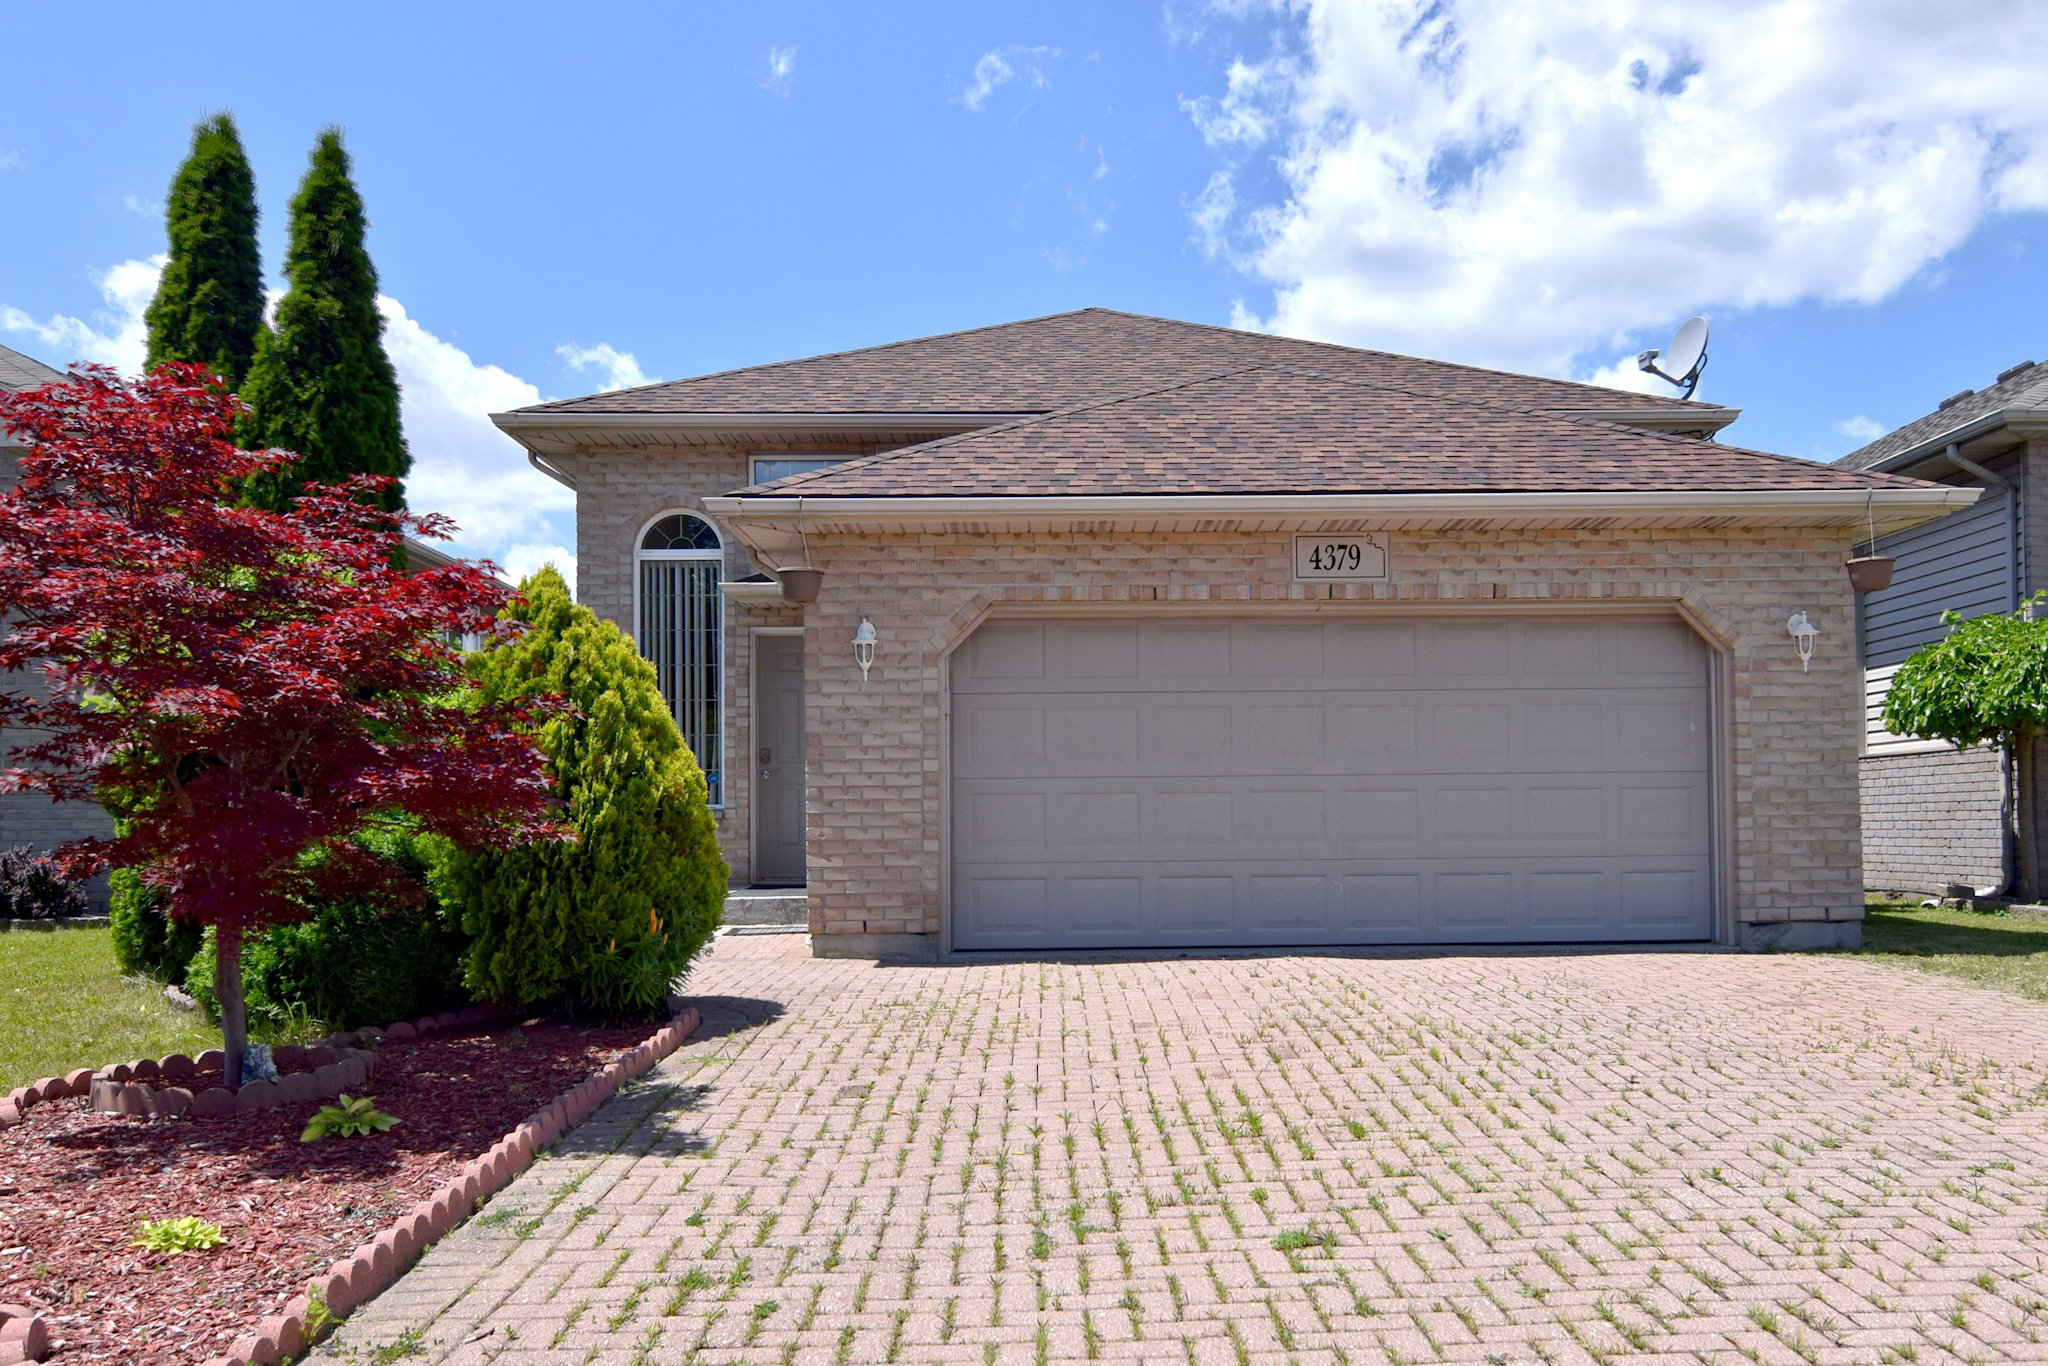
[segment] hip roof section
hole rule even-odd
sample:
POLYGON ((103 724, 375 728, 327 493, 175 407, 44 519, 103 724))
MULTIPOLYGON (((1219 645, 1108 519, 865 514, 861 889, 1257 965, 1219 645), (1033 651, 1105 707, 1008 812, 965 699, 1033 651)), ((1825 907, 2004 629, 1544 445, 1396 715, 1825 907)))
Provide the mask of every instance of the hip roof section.
POLYGON ((1036 414, 1063 410, 1238 367, 1280 365, 1456 398, 1507 404, 1534 411, 1600 412, 1715 431, 1735 418, 1737 409, 1264 334, 1092 308, 1013 323, 540 404, 517 410, 515 417, 597 417, 717 414, 1036 414))
POLYGON ((1254 365, 883 453, 740 491, 739 499, 1036 498, 1321 494, 1650 492, 1657 491, 1841 491, 1926 488, 1922 482, 1639 430, 1592 418, 1555 416, 1460 397, 1336 378, 1324 371, 1254 365))

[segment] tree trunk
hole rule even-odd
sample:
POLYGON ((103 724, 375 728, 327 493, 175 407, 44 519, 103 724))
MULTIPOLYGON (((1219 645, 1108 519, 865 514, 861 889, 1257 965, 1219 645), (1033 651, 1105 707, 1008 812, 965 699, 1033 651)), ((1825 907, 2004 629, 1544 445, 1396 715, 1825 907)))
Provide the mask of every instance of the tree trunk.
POLYGON ((216 958, 213 990, 219 1005, 224 1042, 224 1071, 226 1087, 232 1091, 238 1089, 242 1079, 242 1059, 247 1043, 244 995, 240 960, 243 936, 240 927, 219 926, 216 930, 216 958))
POLYGON ((2029 728, 2022 728, 2014 735, 2015 767, 2018 776, 2015 829, 2018 857, 2018 884, 2014 891, 2016 899, 2028 902, 2039 902, 2042 892, 2040 880, 2041 866, 2039 834, 2042 814, 2037 808, 2041 795, 2040 774, 2035 770, 2039 748, 2037 734, 2029 728))

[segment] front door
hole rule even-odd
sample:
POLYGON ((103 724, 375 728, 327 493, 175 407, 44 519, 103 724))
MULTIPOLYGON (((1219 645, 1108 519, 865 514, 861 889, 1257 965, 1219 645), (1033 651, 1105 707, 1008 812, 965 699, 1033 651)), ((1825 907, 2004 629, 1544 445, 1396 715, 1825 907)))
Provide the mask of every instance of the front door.
POLYGON ((756 636, 755 785, 755 885, 803 885, 806 875, 806 831, 804 797, 804 641, 800 636, 756 636))

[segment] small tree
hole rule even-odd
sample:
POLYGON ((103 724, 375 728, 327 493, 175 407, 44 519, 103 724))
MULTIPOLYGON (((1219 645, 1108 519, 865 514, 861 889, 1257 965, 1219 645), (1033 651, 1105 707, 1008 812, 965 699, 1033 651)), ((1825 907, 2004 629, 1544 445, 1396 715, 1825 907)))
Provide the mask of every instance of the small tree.
POLYGON ((224 111, 200 122, 194 129, 190 153, 174 178, 164 203, 169 252, 155 296, 146 313, 149 367, 169 362, 195 362, 207 366, 232 388, 239 387, 248 373, 263 324, 264 304, 254 177, 232 117, 224 111))
POLYGON ((448 705, 463 676, 448 633, 493 631, 507 591, 480 568, 464 565, 408 576, 392 568, 403 531, 444 537, 448 522, 386 512, 369 504, 385 489, 376 479, 310 491, 286 514, 234 506, 226 501, 244 481, 291 463, 289 453, 241 451, 227 440, 238 406, 222 381, 193 364, 125 382, 106 369, 81 368, 72 382, 0 398, 0 425, 27 439, 18 488, 0 498, 0 607, 11 627, 0 643, 0 679, 40 667, 49 693, 0 692, 0 724, 44 731, 0 777, 0 791, 39 790, 58 800, 105 800, 123 819, 113 839, 76 841, 61 853, 74 873, 122 863, 162 896, 170 917, 215 926, 228 1084, 237 1085, 245 1036, 239 951, 247 931, 302 918, 306 899, 375 890, 397 897, 418 889, 360 836, 400 813, 462 847, 565 834, 547 819, 547 776, 527 732, 549 702, 536 694, 448 705))
POLYGON ((1952 609, 1942 615, 1950 630, 1945 639, 1920 649, 1898 667, 1885 703, 1884 724, 1891 733, 1949 741, 1961 748, 1994 743, 2006 751, 2007 793, 2001 820, 2008 850, 2016 851, 2018 893, 2032 899, 2042 893, 2035 763, 2040 740, 2048 730, 2048 621, 2036 620, 2039 595, 2016 612, 1965 619, 1952 609))
POLYGON ((654 670, 616 626, 573 602, 562 578, 549 566, 528 579, 506 611, 527 628, 481 653, 471 664, 483 699, 503 706, 538 693, 563 695, 571 706, 545 720, 537 738, 577 841, 448 854, 437 869, 436 887, 445 902, 460 909, 470 941, 465 980, 481 998, 524 1003, 564 994, 610 1015, 651 1015, 718 925, 728 873, 706 803, 706 781, 659 692, 654 670))
POLYGON ((252 410, 243 431, 248 445, 282 447, 296 454, 296 462, 264 471, 248 484, 245 496, 254 505, 283 511, 306 481, 335 485, 361 473, 385 477, 380 496, 387 509, 404 506, 401 481, 411 464, 401 425, 399 386, 382 342, 383 320, 377 308, 378 280, 365 243, 366 215, 338 129, 328 128, 319 135, 308 169, 292 202, 285 272, 289 287, 278 305, 275 327, 261 335, 242 395, 252 410))

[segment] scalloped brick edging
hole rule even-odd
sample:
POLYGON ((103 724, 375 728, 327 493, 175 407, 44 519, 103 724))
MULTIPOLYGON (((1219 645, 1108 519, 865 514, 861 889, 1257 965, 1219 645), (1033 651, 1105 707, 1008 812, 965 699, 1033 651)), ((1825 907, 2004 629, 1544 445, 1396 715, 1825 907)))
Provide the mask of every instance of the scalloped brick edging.
MULTIPOLYGON (((131 1081, 174 1080, 221 1067, 221 1050, 207 1050, 194 1059, 183 1054, 75 1070, 62 1077, 47 1077, 12 1091, 0 1102, 0 1130, 19 1123, 28 1106, 56 1099, 85 1098, 94 1110, 140 1117, 199 1118, 314 1100, 326 1100, 366 1083, 375 1066, 375 1052, 351 1045, 383 1039, 402 1041, 458 1027, 465 1027, 507 1017, 506 1008, 482 1003, 377 1029, 372 1027, 330 1036, 308 1045, 279 1045, 273 1059, 290 1068, 311 1063, 313 1071, 287 1073, 278 1083, 248 1082, 236 1093, 217 1086, 195 1094, 186 1088, 131 1085, 131 1081)), ((0 1316, 0 1341, 4 1341, 6 1319, 0 1316)))
MULTIPOLYGON (((582 1121, 627 1081, 642 1075, 681 1045, 699 1027, 699 1011, 689 1007, 637 1048, 529 1116, 482 1156, 465 1165, 454 1177, 371 1240, 311 1279, 305 1292, 288 1301, 283 1310, 260 1321, 253 1332, 235 1341, 226 1355, 210 1359, 202 1366, 274 1366, 291 1360, 314 1339, 308 1328, 316 1295, 332 1320, 339 1320, 386 1289, 428 1247, 466 1220, 480 1201, 501 1190, 532 1163, 534 1156, 582 1121)), ((0 1326, 0 1366, 7 1366, 4 1326, 0 1326)))
POLYGON ((0 1364, 11 1366, 17 1363, 42 1361, 49 1353, 51 1346, 50 1332, 46 1320, 31 1307, 15 1304, 0 1304, 0 1364))

